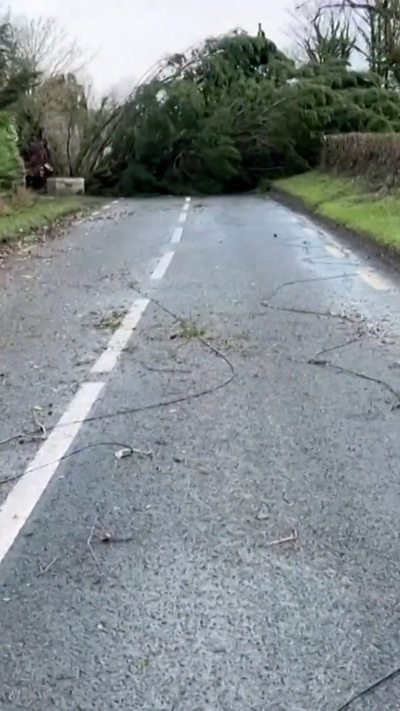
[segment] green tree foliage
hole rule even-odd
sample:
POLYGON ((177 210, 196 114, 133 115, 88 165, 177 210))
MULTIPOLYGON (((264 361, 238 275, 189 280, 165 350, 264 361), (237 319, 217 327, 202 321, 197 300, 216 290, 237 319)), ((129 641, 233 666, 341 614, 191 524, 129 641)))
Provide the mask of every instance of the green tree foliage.
POLYGON ((7 21, 3 20, 0 24, 0 190, 8 189, 16 182, 22 182, 23 172, 23 167, 18 148, 18 138, 14 123, 14 118, 9 112, 21 97, 34 86, 36 79, 36 74, 28 69, 19 54, 14 38, 12 25, 7 21))
POLYGON ((0 190, 8 190, 16 183, 22 183, 23 177, 23 165, 18 148, 18 136, 11 117, 3 112, 0 116, 0 190))
POLYGON ((161 71, 138 90, 120 110, 108 152, 97 164, 95 176, 103 188, 127 195, 142 192, 162 192, 183 193, 189 190, 206 193, 252 189, 263 179, 304 170, 318 163, 322 138, 325 133, 400 130, 400 98, 396 92, 382 87, 379 77, 370 73, 353 71, 347 65, 348 49, 346 30, 341 24, 337 45, 333 40, 335 29, 332 25, 324 36, 333 51, 297 66, 260 32, 254 38, 241 32, 206 41, 202 47, 185 55, 175 55, 163 66, 161 71))

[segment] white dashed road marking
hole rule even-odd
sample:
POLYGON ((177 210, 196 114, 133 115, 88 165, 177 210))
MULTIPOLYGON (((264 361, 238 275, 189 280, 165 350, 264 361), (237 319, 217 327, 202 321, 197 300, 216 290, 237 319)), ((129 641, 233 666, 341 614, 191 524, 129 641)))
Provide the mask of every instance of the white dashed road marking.
POLYGON ((82 421, 86 418, 104 386, 103 382, 89 382, 83 383, 65 411, 58 423, 39 450, 36 456, 12 490, 5 502, 0 508, 0 564, 26 522, 56 471, 62 458, 67 452, 81 427, 82 421))
POLYGON ((167 251, 160 260, 157 266, 153 272, 150 278, 153 280, 160 280, 165 274, 174 256, 175 252, 173 251, 167 251))
MULTIPOLYGON (((85 382, 80 387, 59 421, 40 448, 35 457, 11 491, 0 509, 0 563, 2 562, 18 535, 30 516, 65 456, 105 385, 105 382, 85 382)), ((106 349, 98 359, 90 372, 95 375, 112 373, 122 352, 150 302, 148 298, 140 298, 135 301, 123 320, 121 325, 111 338, 106 349)), ((165 274, 175 254, 175 250, 169 250, 162 257, 150 278, 154 281, 161 280, 165 274)), ((181 224, 185 222, 192 198, 187 197, 178 221, 181 224)), ((171 243, 177 245, 182 237, 184 227, 178 226, 174 232, 171 243)), ((106 204, 102 210, 108 210, 112 204, 106 204)))
POLYGON ((123 320, 120 327, 116 330, 109 342, 107 349, 102 354, 96 362, 91 371, 92 374, 110 373, 116 365, 119 357, 121 353, 126 346, 131 336, 132 332, 137 326, 149 303, 148 298, 140 298, 134 302, 131 308, 126 315, 123 320))
POLYGON ((177 227, 175 230, 171 239, 171 244, 178 244, 180 241, 182 237, 183 233, 183 227, 177 227))

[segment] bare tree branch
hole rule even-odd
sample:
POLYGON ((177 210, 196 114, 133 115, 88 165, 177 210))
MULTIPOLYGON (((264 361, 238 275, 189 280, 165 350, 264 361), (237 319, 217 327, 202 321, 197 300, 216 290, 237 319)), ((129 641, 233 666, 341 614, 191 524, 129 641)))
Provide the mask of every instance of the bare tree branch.
MULTIPOLYGON (((384 86, 398 86, 400 82, 400 0, 320 0, 307 0, 297 5, 297 12, 309 20, 308 29, 313 28, 313 33, 305 37, 303 27, 303 47, 307 48, 307 42, 315 41, 316 27, 312 20, 312 14, 316 19, 315 8, 317 2, 319 17, 333 13, 340 17, 344 13, 349 22, 349 29, 357 35, 357 44, 353 44, 357 51, 368 63, 370 70, 379 76, 384 86)), ((308 46, 308 55, 311 50, 308 46)))
POLYGON ((338 61, 349 65, 353 50, 357 50, 355 31, 348 12, 343 13, 334 8, 326 9, 325 3, 320 0, 310 0, 298 7, 297 11, 293 16, 292 34, 296 36, 296 44, 300 51, 300 59, 320 63, 338 61))
POLYGON ((87 59, 76 41, 70 38, 65 30, 55 18, 49 17, 28 18, 22 15, 12 18, 15 39, 20 54, 30 66, 32 70, 41 72, 47 76, 53 76, 59 74, 71 73, 76 74, 86 65, 87 59))

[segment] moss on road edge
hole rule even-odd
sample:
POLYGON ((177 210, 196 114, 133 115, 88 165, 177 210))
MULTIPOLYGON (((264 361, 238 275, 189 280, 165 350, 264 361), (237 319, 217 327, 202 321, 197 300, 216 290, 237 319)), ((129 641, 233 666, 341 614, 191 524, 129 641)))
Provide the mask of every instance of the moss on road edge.
POLYGON ((386 192, 380 192, 374 191, 351 179, 314 171, 286 179, 277 180, 273 185, 279 192, 301 201, 301 204, 317 215, 329 221, 354 233, 365 236, 376 245, 387 250, 390 254, 400 256, 400 191, 386 192))

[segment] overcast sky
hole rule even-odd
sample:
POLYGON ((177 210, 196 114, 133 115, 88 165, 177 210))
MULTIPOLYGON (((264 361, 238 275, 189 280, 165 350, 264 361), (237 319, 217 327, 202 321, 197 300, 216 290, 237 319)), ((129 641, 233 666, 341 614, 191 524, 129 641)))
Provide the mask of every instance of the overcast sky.
POLYGON ((117 84, 125 82, 131 78, 138 78, 160 58, 166 54, 183 50, 207 36, 223 33, 238 26, 256 33, 258 22, 262 23, 267 36, 284 46, 289 43, 284 29, 287 24, 287 9, 294 6, 293 0, 11 0, 11 10, 16 13, 57 17, 68 30, 94 57, 88 71, 93 77, 97 90, 104 91, 117 84))

